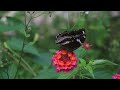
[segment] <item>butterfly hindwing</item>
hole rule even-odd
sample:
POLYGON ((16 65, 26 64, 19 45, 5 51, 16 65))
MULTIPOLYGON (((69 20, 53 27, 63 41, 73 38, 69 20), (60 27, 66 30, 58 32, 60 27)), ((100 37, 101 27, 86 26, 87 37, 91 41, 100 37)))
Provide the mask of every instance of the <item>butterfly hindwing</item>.
POLYGON ((66 50, 69 51, 73 51, 78 48, 79 48, 81 44, 80 43, 75 41, 73 41, 69 42, 70 43, 60 45, 61 48, 66 50))

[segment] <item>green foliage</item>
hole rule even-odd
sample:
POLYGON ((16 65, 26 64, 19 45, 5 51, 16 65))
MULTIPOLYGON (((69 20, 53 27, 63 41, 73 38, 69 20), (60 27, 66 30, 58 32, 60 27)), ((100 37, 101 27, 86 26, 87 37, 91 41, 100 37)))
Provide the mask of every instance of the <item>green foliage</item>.
POLYGON ((120 23, 120 15, 116 16, 114 16, 113 12, 109 11, 89 11, 88 15, 86 12, 62 12, 64 13, 58 12, 52 12, 50 13, 46 11, 34 12, 26 12, 26 24, 28 24, 29 25, 25 25, 25 16, 24 12, 18 11, 1 11, 0 14, 1 17, 0 22, 0 78, 3 79, 14 79, 16 73, 20 58, 21 58, 20 68, 18 68, 18 74, 16 78, 20 78, 47 79, 73 79, 71 78, 78 79, 112 79, 112 76, 117 73, 120 73, 120 48, 119 50, 120 44, 120 33, 119 29, 120 23), (56 51, 60 49, 60 47, 55 44, 55 36, 59 33, 63 32, 67 30, 68 31, 79 29, 80 28, 85 28, 86 30, 86 42, 89 42, 91 46, 91 50, 85 50, 82 46, 73 52, 77 55, 78 60, 77 65, 79 66, 71 71, 72 72, 66 73, 61 72, 56 74, 55 67, 52 66, 51 59, 53 55, 56 51), (32 16, 32 19, 30 13, 33 13, 32 16), (22 53, 22 48, 23 48, 23 52, 22 53), (23 46, 25 43, 24 48, 23 46), (38 16, 40 17, 35 17, 38 16), (24 40, 25 37, 25 42, 24 40))
POLYGON ((19 33, 25 34, 24 28, 25 29, 24 23, 20 20, 16 18, 12 17, 4 17, 6 18, 6 22, 0 21, 0 32, 11 31, 16 31, 14 30, 21 32, 19 33))
MULTIPOLYGON (((15 38, 11 38, 13 39, 9 39, 6 43, 10 46, 10 48, 17 51, 21 51, 23 43, 22 39, 15 38), (15 45, 15 43, 16 43, 16 44, 15 45)), ((35 55, 39 55, 39 53, 37 49, 30 43, 29 43, 25 46, 24 51, 25 53, 29 53, 35 55)))
POLYGON ((74 70, 68 73, 63 73, 57 78, 60 79, 69 79, 73 77, 74 75, 78 73, 79 68, 75 68, 74 70))
POLYGON ((35 79, 53 79, 58 77, 59 75, 60 74, 56 73, 54 69, 44 69, 40 71, 38 75, 35 79))
POLYGON ((117 64, 112 62, 108 60, 95 60, 93 63, 93 65, 117 65, 117 64))
POLYGON ((75 52, 77 56, 77 57, 82 58, 85 56, 86 52, 87 51, 83 48, 82 47, 78 48, 75 52))
POLYGON ((80 68, 82 68, 86 70, 91 74, 93 78, 95 78, 93 72, 92 63, 94 62, 90 61, 87 65, 87 62, 83 59, 78 60, 80 61, 80 65, 79 63, 80 68))
POLYGON ((9 78, 12 79, 14 79, 16 71, 17 71, 17 67, 16 69, 17 66, 14 64, 10 65, 10 67, 8 69, 9 78))

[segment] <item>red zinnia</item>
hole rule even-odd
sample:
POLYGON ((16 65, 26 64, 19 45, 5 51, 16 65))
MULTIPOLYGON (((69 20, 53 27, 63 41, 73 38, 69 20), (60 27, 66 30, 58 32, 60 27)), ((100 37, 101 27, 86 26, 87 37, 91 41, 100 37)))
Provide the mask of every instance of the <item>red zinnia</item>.
POLYGON ((91 49, 90 46, 90 44, 86 42, 83 43, 83 48, 87 50, 91 49))
POLYGON ((58 50, 57 52, 56 50, 55 56, 54 54, 52 58, 53 66, 57 67, 56 68, 56 72, 60 72, 61 71, 66 72, 70 71, 78 65, 76 63, 78 59, 77 58, 75 54, 76 53, 65 51, 67 50, 58 50))
POLYGON ((116 74, 111 77, 114 79, 120 79, 120 74, 116 74))

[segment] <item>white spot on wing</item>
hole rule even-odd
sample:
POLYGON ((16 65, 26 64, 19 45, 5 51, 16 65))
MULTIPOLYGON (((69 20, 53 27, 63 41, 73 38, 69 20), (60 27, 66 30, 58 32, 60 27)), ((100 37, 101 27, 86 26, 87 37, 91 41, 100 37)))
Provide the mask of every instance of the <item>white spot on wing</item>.
POLYGON ((83 36, 84 38, 86 37, 84 36, 83 36))
POLYGON ((80 43, 81 45, 81 43, 80 39, 76 39, 76 41, 80 43))
POLYGON ((64 39, 71 38, 70 36, 66 36, 59 38, 58 41, 59 42, 63 41, 64 39))
POLYGON ((68 44, 70 41, 66 41, 66 42, 60 44, 63 45, 68 44))
POLYGON ((83 34, 86 32, 82 31, 83 34))
POLYGON ((80 37, 80 35, 75 35, 76 38, 80 37))
POLYGON ((60 32, 56 37, 56 38, 60 35, 62 34, 60 32))

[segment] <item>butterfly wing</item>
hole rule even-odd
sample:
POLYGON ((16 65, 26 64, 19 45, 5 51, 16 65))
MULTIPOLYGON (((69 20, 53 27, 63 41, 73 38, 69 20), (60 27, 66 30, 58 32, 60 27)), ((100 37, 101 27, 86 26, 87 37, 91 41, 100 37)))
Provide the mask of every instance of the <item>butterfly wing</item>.
POLYGON ((58 45, 63 49, 67 50, 68 51, 73 51, 80 47, 83 42, 84 44, 85 38, 85 29, 81 29, 74 31, 69 31, 71 32, 66 31, 57 35, 56 38, 56 44, 60 44, 58 45))
POLYGON ((61 48, 66 50, 69 51, 73 51, 80 47, 82 45, 80 43, 75 41, 75 40, 71 41, 66 41, 69 43, 65 43, 67 42, 61 44, 60 46, 61 48))

